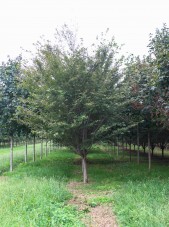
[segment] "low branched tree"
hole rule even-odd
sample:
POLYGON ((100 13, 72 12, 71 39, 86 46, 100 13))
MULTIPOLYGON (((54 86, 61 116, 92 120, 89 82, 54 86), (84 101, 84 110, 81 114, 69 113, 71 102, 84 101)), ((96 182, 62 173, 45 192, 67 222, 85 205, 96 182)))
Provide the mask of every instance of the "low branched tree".
POLYGON ((96 142, 105 129, 108 122, 112 117, 115 110, 115 105, 116 101, 115 97, 117 85, 120 79, 120 66, 123 59, 117 57, 119 48, 113 39, 108 41, 103 38, 96 44, 92 46, 92 51, 89 52, 81 43, 76 44, 74 34, 68 28, 64 28, 64 30, 57 33, 56 39, 60 41, 54 45, 47 43, 39 47, 39 54, 35 57, 33 65, 25 70, 25 77, 21 85, 29 91, 29 96, 25 101, 28 105, 21 109, 26 122, 31 124, 37 121, 40 126, 46 125, 53 133, 53 137, 58 141, 67 146, 72 147, 81 156, 82 160, 83 180, 85 184, 88 180, 86 161, 87 155, 92 144, 96 142), (65 48, 59 43, 66 43, 65 48))

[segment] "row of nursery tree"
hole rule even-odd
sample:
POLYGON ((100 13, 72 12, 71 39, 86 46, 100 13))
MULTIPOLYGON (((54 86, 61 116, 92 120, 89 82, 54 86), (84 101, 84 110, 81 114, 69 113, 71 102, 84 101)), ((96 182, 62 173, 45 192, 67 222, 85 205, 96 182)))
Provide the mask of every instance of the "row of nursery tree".
POLYGON ((85 47, 82 39, 78 39, 76 35, 66 25, 60 30, 56 30, 54 45, 51 41, 37 42, 37 52, 32 60, 31 64, 27 64, 19 57, 14 60, 9 59, 8 61, 0 66, 0 143, 10 140, 12 145, 14 137, 27 137, 30 133, 34 136, 44 139, 53 140, 66 146, 73 148, 75 152, 81 156, 84 182, 88 182, 86 163, 86 158, 92 144, 102 141, 112 144, 125 143, 137 145, 137 155, 139 163, 140 146, 145 150, 148 146, 149 169, 151 166, 151 154, 156 146, 161 148, 163 156, 169 137, 169 30, 165 24, 162 29, 157 29, 155 35, 150 35, 149 50, 149 55, 142 58, 131 55, 126 58, 120 55, 121 47, 115 42, 114 38, 110 39, 106 38, 106 34, 102 34, 90 48, 85 47))

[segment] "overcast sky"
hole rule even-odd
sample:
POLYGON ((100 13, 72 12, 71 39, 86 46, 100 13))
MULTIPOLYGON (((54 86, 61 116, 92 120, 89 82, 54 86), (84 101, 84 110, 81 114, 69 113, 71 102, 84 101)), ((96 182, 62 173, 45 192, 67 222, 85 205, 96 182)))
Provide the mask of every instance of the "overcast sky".
POLYGON ((44 35, 47 39, 52 40, 55 32, 55 28, 64 24, 65 23, 69 25, 74 26, 79 30, 79 36, 83 37, 87 43, 93 42, 96 36, 110 27, 110 33, 115 36, 116 42, 120 44, 125 43, 124 52, 134 53, 136 55, 142 55, 147 53, 147 47, 149 40, 149 33, 154 33, 156 28, 161 28, 164 22, 169 26, 169 0, 108 0, 0 0, 0 62, 5 61, 8 54, 13 58, 22 52, 21 47, 29 50, 33 50, 33 43, 40 39, 40 36, 44 35))

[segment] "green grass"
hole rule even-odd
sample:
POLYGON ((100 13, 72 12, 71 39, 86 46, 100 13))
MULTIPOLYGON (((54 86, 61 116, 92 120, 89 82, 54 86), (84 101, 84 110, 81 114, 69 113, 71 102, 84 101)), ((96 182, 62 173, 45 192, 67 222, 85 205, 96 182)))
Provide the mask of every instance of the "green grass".
POLYGON ((118 222, 119 226, 128 227, 164 227, 169 226, 169 163, 164 165, 162 161, 159 162, 155 161, 152 166, 152 170, 148 172, 148 163, 143 162, 138 166, 136 163, 136 158, 133 157, 134 162, 130 163, 125 160, 129 158, 125 156, 123 161, 121 156, 119 161, 115 160, 111 160, 108 155, 102 153, 97 156, 102 158, 93 159, 97 157, 95 153, 88 156, 93 160, 93 164, 89 168, 90 181, 93 183, 86 186, 86 190, 89 190, 99 194, 101 192, 109 191, 108 195, 99 196, 90 200, 89 203, 92 204, 97 205, 105 203, 112 203, 112 207, 117 217, 118 222))
MULTIPOLYGON (((8 147, 4 148, 0 148, 0 173, 4 172, 5 171, 9 170, 9 166, 10 148, 8 147)), ((21 146, 15 146, 13 150, 14 167, 18 165, 19 163, 24 162, 25 158, 25 146, 23 145, 21 146)), ((28 152, 27 157, 28 161, 32 161, 33 159, 33 146, 34 145, 30 144, 28 146, 28 152)), ((40 144, 36 144, 36 159, 39 159, 40 157, 40 152, 41 146, 40 144)), ((45 143, 43 146, 43 154, 45 157, 45 143)))
POLYGON ((4 173, 4 176, 0 178, 0 226, 7 227, 16 227, 20 226, 25 227, 53 227, 57 226, 59 227, 66 226, 64 227, 84 226, 80 220, 83 215, 73 206, 68 205, 68 201, 72 196, 66 187, 69 178, 73 177, 73 168, 72 162, 74 155, 65 150, 55 152, 51 153, 47 158, 34 162, 26 163, 22 163, 17 166, 12 173, 8 172, 4 173))
MULTIPOLYGON (((21 154, 22 153, 24 157, 25 146, 23 145, 19 146, 14 146, 13 151, 14 149, 14 153, 18 154, 17 153, 21 154)), ((4 147, 6 148, 0 148, 0 155, 4 155, 9 153, 10 149, 9 147, 4 147)), ((32 153, 33 151, 33 146, 32 144, 28 144, 28 153, 32 153)), ((36 144, 36 149, 39 154, 40 147, 40 144, 36 144)), ((45 148, 45 145, 44 146, 45 148)))
POLYGON ((123 185, 123 187, 115 194, 114 198, 115 208, 116 214, 122 226, 127 226, 132 227, 136 226, 155 227, 162 226, 164 227, 169 226, 169 204, 168 206, 169 198, 169 179, 163 180, 154 179, 150 179, 143 182, 133 182, 132 180, 123 185))
POLYGON ((0 187, 1 194, 0 197, 0 225, 6 227, 10 226, 14 227, 23 226, 59 226, 74 226, 74 223, 78 223, 76 216, 78 214, 77 210, 73 207, 66 205, 65 201, 69 199, 71 196, 67 191, 65 185, 62 180, 58 181, 58 180, 42 178, 40 179, 25 177, 26 178, 19 179, 13 178, 7 181, 3 181, 0 187))
MULTIPOLYGON (((140 165, 137 165, 135 156, 132 157, 132 163, 129 162, 129 157, 127 153, 123 156, 121 152, 118 157, 107 149, 103 151, 99 148, 95 147, 88 156, 88 164, 89 184, 81 187, 84 193, 93 195, 87 201, 88 205, 92 207, 107 203, 112 205, 112 210, 116 215, 119 226, 126 227, 164 227, 169 226, 169 163, 155 160, 152 164, 152 170, 148 172, 148 163, 144 156, 140 165)), ((17 166, 12 173, 7 172, 3 175, 7 177, 0 179, 0 226, 7 227, 12 226, 22 226, 26 227, 33 226, 39 226, 78 227, 83 226, 80 220, 84 216, 83 212, 79 212, 76 207, 68 205, 68 201, 72 195, 68 192, 67 183, 70 181, 82 181, 81 167, 79 157, 68 150, 62 149, 52 153, 45 159, 34 162, 22 163, 17 166)))
POLYGON ((158 162, 156 158, 152 163, 152 170, 148 172, 148 162, 145 157, 141 158, 141 165, 137 164, 135 156, 132 156, 132 163, 129 162, 129 155, 125 154, 124 158, 121 151, 118 158, 104 152, 93 150, 88 157, 88 168, 90 183, 84 187, 85 193, 96 195, 87 201, 90 206, 94 207, 98 205, 107 203, 112 204, 112 209, 116 215, 119 226, 126 227, 160 227, 158 226, 164 227, 169 226, 169 164, 160 160, 158 162))

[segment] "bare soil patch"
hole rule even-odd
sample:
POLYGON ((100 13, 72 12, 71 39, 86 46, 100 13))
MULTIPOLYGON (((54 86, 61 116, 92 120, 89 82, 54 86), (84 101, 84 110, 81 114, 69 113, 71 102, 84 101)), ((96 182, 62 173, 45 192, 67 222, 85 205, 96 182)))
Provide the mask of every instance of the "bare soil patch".
POLYGON ((117 227, 117 224, 114 216, 112 212, 112 208, 108 206, 97 206, 93 208, 92 208, 90 212, 91 220, 88 226, 97 227, 117 227))
POLYGON ((69 201, 69 204, 77 206, 77 208, 81 211, 82 211, 86 212, 86 216, 83 220, 83 221, 86 226, 87 227, 118 227, 114 214, 113 214, 111 206, 106 204, 102 205, 96 205, 95 207, 91 207, 88 203, 88 200, 96 197, 108 195, 111 192, 107 191, 101 192, 96 193, 98 194, 90 193, 79 188, 83 186, 83 183, 75 182, 70 182, 68 185, 69 191, 73 194, 73 198, 69 201))

